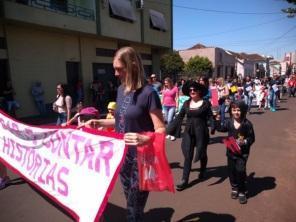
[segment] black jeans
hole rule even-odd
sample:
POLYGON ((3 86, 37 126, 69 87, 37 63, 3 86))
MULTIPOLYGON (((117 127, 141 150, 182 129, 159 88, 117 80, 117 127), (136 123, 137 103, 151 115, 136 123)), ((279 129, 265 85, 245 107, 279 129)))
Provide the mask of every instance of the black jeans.
POLYGON ((246 188, 246 178, 247 180, 246 168, 247 158, 239 157, 235 159, 228 156, 227 158, 228 168, 228 172, 230 183, 232 187, 232 189, 235 189, 239 191, 237 192, 245 193, 247 189, 246 188))
MULTIPOLYGON (((182 180, 184 180, 188 182, 191 169, 192 165, 193 156, 194 156, 195 145, 195 141, 196 140, 192 139, 191 144, 188 150, 186 150, 182 149, 183 153, 184 157, 184 162, 183 175, 182 180), (189 152, 186 154, 183 152, 189 152)), ((203 173, 205 172, 207 165, 208 160, 207 153, 206 149, 202 151, 202 152, 200 155, 200 172, 203 173)))
POLYGON ((120 178, 124 192, 127 202, 127 222, 139 222, 143 221, 144 213, 144 209, 148 198, 149 192, 145 191, 139 191, 139 180, 137 160, 136 151, 134 148, 129 148, 127 153, 122 167, 120 173, 120 178))

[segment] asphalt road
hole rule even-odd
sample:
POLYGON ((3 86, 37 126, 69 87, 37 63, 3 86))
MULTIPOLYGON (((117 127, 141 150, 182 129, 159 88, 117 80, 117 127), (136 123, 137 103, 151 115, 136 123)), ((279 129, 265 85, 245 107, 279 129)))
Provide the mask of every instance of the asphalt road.
MULTIPOLYGON (((145 221, 150 222, 188 221, 211 222, 245 222, 249 221, 260 222, 296 222, 296 178, 295 174, 296 166, 296 97, 280 102, 280 110, 272 114, 269 110, 264 113, 258 112, 247 117, 254 123, 256 142, 252 147, 247 167, 248 177, 248 204, 240 205, 238 201, 230 199, 230 185, 227 177, 225 149, 220 139, 224 134, 219 133, 212 137, 212 142, 207 149, 209 158, 208 169, 205 180, 201 181, 197 179, 199 168, 199 163, 194 163, 190 178, 190 188, 174 194, 166 192, 154 192, 150 194, 145 210, 145 221)), ((9 172, 10 177, 14 179, 13 184, 0 192, 0 222, 62 222, 73 221, 57 206, 21 180, 17 175, 9 172)), ((119 181, 117 181, 104 214, 106 222, 125 222, 125 199, 119 181)), ((175 184, 179 182, 182 173, 183 159, 180 147, 180 139, 173 142, 167 140, 167 155, 173 172, 175 184)))

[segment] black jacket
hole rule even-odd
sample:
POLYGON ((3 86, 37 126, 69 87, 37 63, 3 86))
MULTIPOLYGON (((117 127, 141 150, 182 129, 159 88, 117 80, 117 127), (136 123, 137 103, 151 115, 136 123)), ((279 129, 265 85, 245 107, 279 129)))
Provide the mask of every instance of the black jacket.
POLYGON ((206 152, 206 150, 209 140, 208 120, 212 118, 211 102, 204 100, 202 106, 196 109, 189 109, 190 99, 184 103, 184 104, 179 113, 173 121, 168 125, 167 130, 167 134, 177 136, 175 137, 180 137, 181 127, 184 118, 186 115, 186 121, 182 139, 182 143, 181 147, 185 156, 188 153, 184 151, 191 147, 196 146, 196 153, 194 161, 198 161, 202 155, 206 152))
POLYGON ((242 120, 240 127, 237 129, 235 129, 234 124, 234 120, 231 118, 226 120, 224 124, 222 125, 218 122, 215 123, 217 131, 224 132, 228 132, 228 136, 231 137, 231 136, 235 138, 236 139, 238 139, 239 135, 244 137, 245 143, 245 144, 240 146, 241 150, 241 154, 233 153, 228 149, 227 150, 227 156, 234 158, 241 156, 246 157, 248 157, 250 150, 251 145, 255 142, 255 136, 253 126, 251 122, 247 119, 242 120))

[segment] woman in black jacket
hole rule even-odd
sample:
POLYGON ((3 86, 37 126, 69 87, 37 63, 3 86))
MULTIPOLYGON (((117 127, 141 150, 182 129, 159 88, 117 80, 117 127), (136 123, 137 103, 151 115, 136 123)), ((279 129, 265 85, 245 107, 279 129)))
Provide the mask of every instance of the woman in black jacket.
POLYGON ((190 99, 184 103, 178 116, 169 125, 167 129, 167 134, 172 135, 177 135, 180 130, 182 123, 184 117, 187 116, 181 146, 184 157, 184 163, 183 174, 181 182, 177 186, 177 190, 181 190, 185 189, 188 185, 189 176, 191 169, 192 162, 194 154, 194 150, 196 151, 195 154, 194 162, 200 161, 200 165, 201 163, 199 178, 203 179, 207 164, 208 159, 207 154, 207 148, 209 140, 208 119, 212 116, 211 105, 209 101, 203 100, 207 89, 202 85, 196 82, 190 82, 185 85, 182 90, 185 95, 189 95, 190 99))

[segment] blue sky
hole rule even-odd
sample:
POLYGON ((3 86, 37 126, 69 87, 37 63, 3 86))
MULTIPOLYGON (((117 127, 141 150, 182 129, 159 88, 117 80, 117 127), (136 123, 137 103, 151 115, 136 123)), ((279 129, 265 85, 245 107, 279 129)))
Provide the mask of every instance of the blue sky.
POLYGON ((292 18, 288 18, 285 14, 281 12, 281 8, 293 7, 293 5, 288 3, 284 0, 173 0, 173 46, 175 50, 185 49, 190 47, 197 43, 203 44, 207 46, 213 46, 237 52, 256 53, 263 55, 270 55, 279 60, 282 60, 285 52, 291 52, 296 50, 296 17, 292 18))

